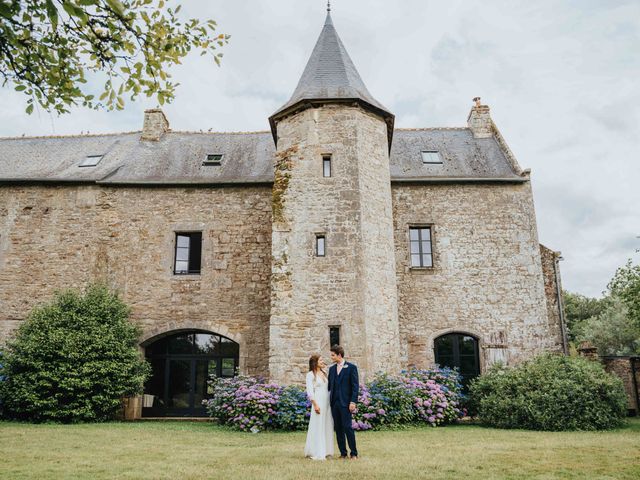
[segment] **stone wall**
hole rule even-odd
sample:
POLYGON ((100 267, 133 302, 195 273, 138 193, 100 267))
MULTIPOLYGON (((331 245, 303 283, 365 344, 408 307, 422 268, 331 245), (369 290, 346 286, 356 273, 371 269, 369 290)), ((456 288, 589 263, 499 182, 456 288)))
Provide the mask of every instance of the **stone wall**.
POLYGON ((305 110, 278 123, 278 149, 274 198, 272 305, 270 370, 272 380, 290 382, 304 379, 309 353, 320 352, 326 356, 329 348, 329 326, 341 326, 341 340, 348 358, 357 363, 363 376, 381 369, 393 371, 399 367, 398 354, 397 292, 395 273, 387 133, 387 127, 382 119, 357 107, 332 105, 305 110), (326 257, 314 257, 316 234, 326 235, 326 257), (324 179, 322 172, 322 157, 331 154, 332 176, 324 179))
POLYGON ((622 379, 627 395, 629 412, 633 415, 640 415, 640 405, 638 405, 638 398, 640 395, 640 357, 631 357, 627 356, 615 357, 605 356, 600 358, 607 372, 613 373, 622 379))
POLYGON ((540 244, 541 263, 544 279, 544 283, 547 311, 549 331, 551 336, 560 340, 558 348, 560 352, 567 354, 565 347, 568 343, 566 336, 566 326, 564 323, 564 319, 562 299, 562 289, 560 273, 558 262, 560 254, 540 244))
POLYGON ((544 351, 558 349, 561 344, 557 331, 549 326, 541 261, 530 182, 519 184, 470 184, 392 185, 399 303, 401 358, 404 364, 425 367, 434 362, 433 342, 439 336, 453 331, 469 333, 477 337, 482 351, 480 360, 482 372, 491 363, 498 360, 514 363, 544 351), (410 269, 409 244, 409 225, 432 225, 434 268, 410 269))
POLYGON ((143 327, 143 341, 178 328, 199 328, 222 334, 240 343, 240 367, 245 373, 266 375, 268 371, 271 235, 271 187, 207 188, 151 188, 84 186, 35 186, 1 186, 0 194, 0 341, 4 341, 36 304, 50 300, 54 290, 67 287, 82 287, 91 281, 104 280, 122 292, 123 298, 132 308, 132 318, 143 327), (175 231, 203 231, 202 275, 173 275, 175 231))
POLYGON ((364 372, 410 365, 427 366, 433 362, 433 339, 452 330, 478 336, 482 348, 481 368, 498 359, 512 363, 545 350, 560 350, 562 341, 555 317, 557 304, 550 303, 553 281, 545 284, 529 184, 463 184, 418 185, 388 184, 384 122, 357 107, 324 108, 300 112, 294 122, 279 124, 281 143, 274 192, 270 187, 196 188, 161 187, 146 188, 67 185, 53 186, 1 186, 0 197, 0 342, 6 339, 36 304, 50 299, 56 288, 81 287, 91 281, 104 280, 122 292, 124 300, 133 307, 133 319, 144 327, 143 341, 176 329, 198 328, 219 333, 240 343, 242 372, 264 375, 289 383, 303 378, 308 353, 329 349, 329 326, 339 325, 348 357, 361 365, 364 372), (173 276, 175 231, 203 230, 203 256, 201 276, 173 276), (408 227, 415 224, 433 226, 434 268, 410 269, 408 227), (319 232, 327 235, 327 257, 314 257, 314 239, 319 232), (322 154, 332 153, 333 177, 322 178, 322 154), (395 250, 383 239, 393 227, 395 250), (395 286, 387 272, 395 268, 395 286))

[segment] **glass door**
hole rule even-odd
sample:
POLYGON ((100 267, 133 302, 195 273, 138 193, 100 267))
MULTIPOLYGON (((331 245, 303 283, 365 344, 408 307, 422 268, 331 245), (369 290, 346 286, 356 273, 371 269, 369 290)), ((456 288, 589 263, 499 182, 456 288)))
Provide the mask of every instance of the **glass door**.
POLYGON ((146 348, 146 356, 152 368, 152 375, 145 385, 145 405, 143 409, 143 416, 206 416, 206 408, 202 403, 212 394, 209 379, 213 377, 234 377, 238 365, 239 347, 237 343, 219 335, 196 332, 188 332, 166 337, 153 343, 146 348))
POLYGON ((480 371, 479 358, 478 343, 477 339, 471 336, 457 333, 452 333, 437 338, 434 343, 435 355, 436 363, 443 367, 457 368, 460 373, 464 391, 467 391, 470 381, 479 375, 480 371))
POLYGON ((189 359, 168 359, 167 380, 167 392, 166 405, 168 410, 176 415, 188 415, 193 406, 192 397, 193 391, 192 372, 192 365, 193 361, 189 359))

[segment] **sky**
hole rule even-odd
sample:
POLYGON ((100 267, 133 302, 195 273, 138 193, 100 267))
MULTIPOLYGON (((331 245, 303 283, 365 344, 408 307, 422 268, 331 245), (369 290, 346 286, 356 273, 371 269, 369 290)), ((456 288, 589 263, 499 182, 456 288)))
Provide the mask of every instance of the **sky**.
MULTIPOLYGON (((396 115, 396 126, 404 128, 465 126, 473 97, 480 96, 523 169, 530 167, 540 242, 562 253, 561 272, 565 289, 591 296, 600 296, 617 268, 630 259, 640 262, 640 213, 640 0, 395 0, 334 0, 331 7, 334 24, 371 94, 396 115)), ((182 16, 217 20, 220 31, 232 35, 220 69, 207 57, 192 55, 169 73, 180 83, 174 103, 163 106, 173 130, 253 131, 269 129, 267 118, 288 100, 294 89, 325 21, 325 0, 184 0, 182 16)), ((79 108, 62 117, 39 110, 30 116, 24 113, 25 97, 8 87, 0 88, 0 136, 94 133, 141 130, 144 109, 158 106, 152 99, 129 102, 123 112, 97 112, 79 108)))

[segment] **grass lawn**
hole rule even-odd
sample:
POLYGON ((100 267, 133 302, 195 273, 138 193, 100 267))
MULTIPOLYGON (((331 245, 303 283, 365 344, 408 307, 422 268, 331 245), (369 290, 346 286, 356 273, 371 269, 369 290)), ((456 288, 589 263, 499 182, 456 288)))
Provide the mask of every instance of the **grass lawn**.
POLYGON ((79 425, 34 425, 0 422, 0 478, 5 479, 235 479, 388 479, 411 478, 446 479, 554 479, 558 478, 603 479, 640 479, 640 419, 630 419, 626 427, 615 431, 590 433, 555 433, 499 430, 467 425, 438 428, 416 428, 390 432, 366 432, 357 434, 361 459, 357 461, 332 460, 316 462, 303 458, 305 432, 245 434, 233 432, 207 423, 150 422, 79 425))

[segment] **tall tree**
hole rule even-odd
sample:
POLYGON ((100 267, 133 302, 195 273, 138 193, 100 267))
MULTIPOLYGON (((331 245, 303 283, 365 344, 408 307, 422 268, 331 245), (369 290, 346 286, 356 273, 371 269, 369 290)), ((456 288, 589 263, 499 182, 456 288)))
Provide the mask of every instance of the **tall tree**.
POLYGON ((599 355, 634 355, 640 353, 640 328, 630 320, 628 309, 620 298, 613 296, 606 309, 594 316, 580 323, 574 333, 578 341, 586 340, 597 347, 599 355))
POLYGON ((580 325, 586 320, 599 315, 607 308, 609 301, 608 297, 600 299, 588 297, 580 294, 567 291, 563 291, 563 300, 569 339, 572 341, 576 341, 576 332, 580 329, 580 325))
POLYGON ((616 271, 614 277, 608 285, 608 288, 612 295, 619 297, 628 310, 630 319, 640 328, 640 265, 633 265, 631 260, 628 260, 627 264, 616 271))
POLYGON ((626 265, 619 268, 608 285, 605 297, 601 299, 590 298, 582 295, 569 292, 563 292, 565 311, 570 340, 575 343, 583 341, 588 341, 595 345, 601 355, 635 355, 640 354, 640 265, 634 265, 630 259, 626 265))
POLYGON ((216 33, 216 21, 192 19, 182 22, 178 16, 181 6, 170 7, 162 0, 0 0, 0 77, 4 80, 3 85, 9 85, 26 95, 26 113, 32 113, 36 102, 48 111, 67 113, 70 106, 81 105, 91 108, 123 109, 126 95, 133 101, 138 95, 155 96, 160 104, 172 101, 178 84, 172 82, 167 69, 178 63, 193 50, 199 50, 202 55, 210 55, 219 66, 222 53, 215 51, 227 43, 230 36, 216 33), (88 84, 89 79, 104 82, 104 86, 97 91, 88 84))

